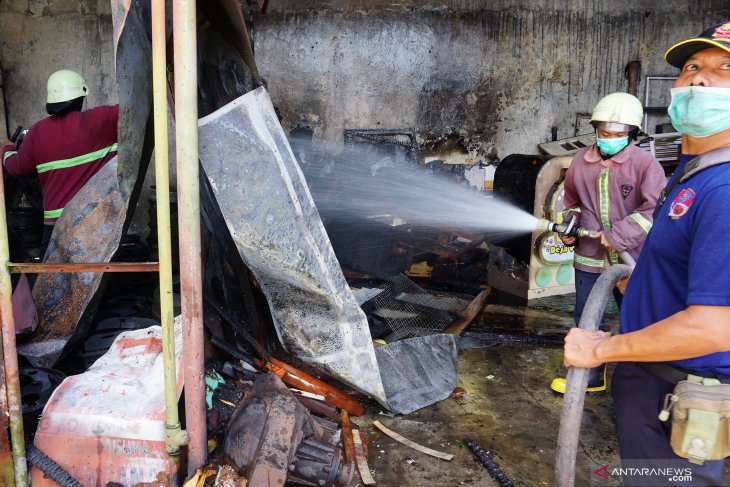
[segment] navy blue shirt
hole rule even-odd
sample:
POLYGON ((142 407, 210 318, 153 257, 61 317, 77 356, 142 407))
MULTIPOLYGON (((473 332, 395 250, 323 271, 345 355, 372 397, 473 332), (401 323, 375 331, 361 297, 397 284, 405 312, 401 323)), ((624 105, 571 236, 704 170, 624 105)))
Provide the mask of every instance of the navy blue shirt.
MULTIPOLYGON (((649 233, 636 266, 632 274, 621 306, 620 325, 621 333, 637 331, 679 312, 692 305, 730 306, 730 163, 712 167, 677 185, 668 196, 649 233)), ((730 376, 730 351, 667 363, 690 370, 707 371, 730 376)), ((693 156, 683 155, 675 176, 693 156)))

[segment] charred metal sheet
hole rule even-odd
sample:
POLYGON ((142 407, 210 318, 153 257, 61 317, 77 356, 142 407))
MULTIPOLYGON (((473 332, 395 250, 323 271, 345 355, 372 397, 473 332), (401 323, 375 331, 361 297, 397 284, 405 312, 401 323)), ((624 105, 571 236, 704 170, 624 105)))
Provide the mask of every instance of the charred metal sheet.
POLYGON ((359 390, 372 396, 394 412, 405 413, 419 409, 449 396, 455 384, 456 345, 452 336, 432 335, 402 344, 396 343, 381 348, 377 355, 373 348, 366 319, 345 280, 303 176, 275 114, 267 93, 262 87, 241 97, 200 121, 199 142, 200 159, 219 210, 242 258, 252 271, 266 296, 278 336, 288 350, 359 390), (382 357, 385 365, 378 365, 382 357))
MULTIPOLYGON (((77 194, 65 208, 63 213, 57 222, 46 253, 45 261, 51 263, 69 263, 108 262, 117 250, 120 241, 125 220, 127 207, 118 183, 117 174, 117 157, 107 163, 77 194)), ((39 322, 37 330, 28 342, 18 347, 18 352, 27 358, 33 366, 50 368, 60 356, 67 342, 73 335, 77 325, 99 286, 103 273, 60 273, 56 274, 38 274, 33 290, 33 299, 38 310, 39 322)))
MULTIPOLYGON (((114 35, 114 43, 118 92, 120 105, 118 127, 118 166, 119 186, 125 199, 134 203, 129 205, 130 213, 134 211, 153 148, 151 76, 151 18, 149 1, 111 0, 114 35)), ((171 19, 171 0, 166 0, 167 19, 171 19)))
POLYGON ((456 386, 457 347, 455 334, 438 334, 400 340, 375 349, 388 404, 389 410, 403 414, 407 414, 449 397, 456 386))
POLYGON ((236 51, 247 67, 256 82, 256 86, 261 86, 263 83, 257 67, 249 35, 243 15, 242 7, 240 2, 236 0, 208 0, 197 3, 202 12, 221 33, 236 51))
POLYGON ((260 88, 241 97, 200 121, 199 146, 200 159, 229 230, 243 259, 252 271, 267 296, 277 332, 282 343, 288 350, 386 404, 381 378, 365 317, 349 289, 330 244, 304 179, 277 118, 267 92, 260 88))

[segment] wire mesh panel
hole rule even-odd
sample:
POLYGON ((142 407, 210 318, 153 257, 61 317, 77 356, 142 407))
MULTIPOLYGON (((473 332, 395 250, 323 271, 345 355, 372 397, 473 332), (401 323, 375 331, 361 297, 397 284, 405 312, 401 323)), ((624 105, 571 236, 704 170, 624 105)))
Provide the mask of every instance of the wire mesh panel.
POLYGON ((448 312, 440 308, 444 306, 402 273, 388 278, 382 292, 365 303, 363 307, 367 314, 371 315, 386 323, 391 332, 385 339, 390 342, 404 338, 429 335, 443 332, 445 328, 451 324, 452 318, 448 312))

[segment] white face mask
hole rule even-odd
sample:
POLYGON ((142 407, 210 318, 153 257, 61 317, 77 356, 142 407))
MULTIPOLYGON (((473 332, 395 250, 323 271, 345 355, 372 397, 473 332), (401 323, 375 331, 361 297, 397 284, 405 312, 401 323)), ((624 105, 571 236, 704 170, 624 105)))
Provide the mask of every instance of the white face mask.
POLYGON ((681 133, 695 137, 706 137, 730 129, 730 88, 693 86, 687 87, 671 88, 672 100, 668 110, 673 126, 681 133))

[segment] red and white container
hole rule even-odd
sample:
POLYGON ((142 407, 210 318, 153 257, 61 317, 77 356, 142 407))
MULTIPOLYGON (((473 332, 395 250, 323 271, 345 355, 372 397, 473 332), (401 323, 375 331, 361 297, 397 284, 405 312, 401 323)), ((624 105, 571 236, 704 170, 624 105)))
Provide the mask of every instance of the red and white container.
MULTIPOLYGON (((153 482, 160 473, 173 480, 177 476, 176 465, 168 460, 165 444, 165 406, 161 333, 161 327, 154 326, 146 329, 126 332, 119 335, 107 353, 98 359, 85 373, 68 377, 54 392, 43 412, 35 437, 35 445, 86 487, 106 486, 109 481, 132 487, 141 482, 153 482)), ((181 362, 182 346, 181 320, 179 316, 175 320, 175 331, 178 396, 181 391, 183 382, 181 362)), ((57 486, 55 482, 45 478, 40 470, 33 468, 30 473, 33 487, 57 486)))

